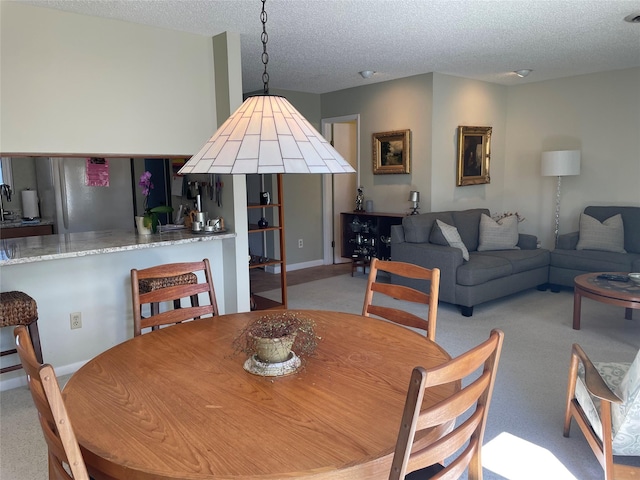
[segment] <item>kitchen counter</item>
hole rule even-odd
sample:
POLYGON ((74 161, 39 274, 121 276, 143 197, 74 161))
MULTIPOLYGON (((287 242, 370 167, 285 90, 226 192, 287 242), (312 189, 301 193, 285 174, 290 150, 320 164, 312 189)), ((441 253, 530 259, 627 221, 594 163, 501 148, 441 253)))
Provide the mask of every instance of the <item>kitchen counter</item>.
POLYGON ((48 225, 52 225, 54 224, 53 220, 49 219, 26 220, 20 219, 14 219, 10 220, 4 220, 0 222, 0 229, 11 228, 16 228, 28 226, 48 225))
POLYGON ((13 220, 5 220, 0 223, 0 239, 8 239, 35 236, 52 235, 54 230, 54 224, 53 220, 42 219, 30 220, 15 219, 13 220))
POLYGON ((28 237, 2 240, 0 252, 0 266, 4 266, 44 261, 135 250, 231 238, 235 237, 235 233, 228 233, 198 234, 184 229, 158 233, 150 235, 139 235, 133 231, 113 230, 28 237))
MULTIPOLYGON (((238 312, 238 295, 235 247, 237 237, 236 233, 199 234, 183 229, 148 235, 139 235, 133 231, 112 230, 7 239, 0 240, 0 273, 3 291, 23 291, 36 300, 38 311, 38 325, 44 360, 54 366, 59 375, 72 373, 88 360, 119 343, 133 337, 133 314, 130 272, 133 268, 140 269, 162 264, 200 261, 205 258, 210 259, 212 278, 220 314, 238 312), (70 314, 81 315, 81 328, 71 330, 70 325, 70 314)), ((0 384, 2 390, 24 384, 24 371, 3 373, 0 384)), ((3 345, 13 343, 11 328, 0 330, 0 339, 3 345)), ((248 291, 245 302, 248 308, 248 291)))

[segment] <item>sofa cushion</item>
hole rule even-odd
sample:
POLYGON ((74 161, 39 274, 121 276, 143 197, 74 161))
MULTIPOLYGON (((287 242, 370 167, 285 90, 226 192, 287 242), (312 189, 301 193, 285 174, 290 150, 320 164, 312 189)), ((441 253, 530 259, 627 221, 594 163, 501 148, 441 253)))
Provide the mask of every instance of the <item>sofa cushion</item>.
MULTIPOLYGON (((591 395, 587 389, 584 378, 584 366, 580 362, 578 370, 578 377, 576 383, 575 397, 585 413, 590 424, 598 437, 602 440, 602 423, 600 417, 601 407, 601 403, 600 399, 591 395)), ((602 363, 594 362, 594 365, 602 378, 610 389, 615 392, 627 371, 630 365, 625 363, 602 363)), ((614 410, 612 407, 612 416, 614 410)))
POLYGON ((610 217, 616 214, 621 214, 624 226, 624 236, 625 240, 624 247, 627 252, 636 253, 640 254, 640 208, 632 206, 589 206, 585 208, 584 213, 597 219, 601 222, 610 217))
POLYGON ((452 216, 449 212, 436 212, 434 213, 430 213, 414 215, 410 215, 403 218, 402 223, 406 242, 415 243, 428 243, 432 227, 436 219, 439 219, 450 225, 454 224, 452 216))
MULTIPOLYGON (((637 427, 640 417, 640 351, 631 365, 624 363, 594 363, 594 365, 609 388, 622 400, 622 404, 612 404, 611 408, 612 418, 612 449, 614 455, 632 456, 640 455, 640 431, 637 427)), ((590 424, 598 436, 602 439, 602 430, 600 417, 601 403, 599 399, 589 394, 584 383, 584 368, 580 363, 578 380, 576 384, 576 398, 585 412, 590 424)))
POLYGON ((469 252, 477 250, 479 239, 479 230, 480 218, 482 214, 490 215, 489 209, 468 209, 470 210, 458 211, 452 211, 453 222, 452 224, 457 228, 461 238, 469 252))
POLYGON ((469 253, 458 232, 457 228, 442 221, 437 219, 435 224, 435 228, 438 229, 441 233, 433 232, 434 239, 439 240, 443 236, 448 245, 455 248, 459 248, 462 252, 463 259, 469 261, 469 253))
POLYGON ((505 277, 511 275, 512 271, 512 265, 508 260, 500 256, 487 255, 476 252, 470 253, 470 261, 465 263, 457 268, 456 275, 456 283, 460 285, 469 286, 479 285, 495 279, 505 277))
POLYGON ((504 250, 519 249, 517 245, 519 239, 518 228, 518 218, 514 215, 508 216, 498 221, 494 220, 487 215, 482 213, 479 226, 479 244, 477 248, 478 251, 504 250))
POLYGON ((515 274, 528 271, 539 268, 548 266, 550 258, 549 251, 545 249, 536 249, 532 250, 502 250, 478 252, 478 256, 490 256, 500 258, 508 261, 511 265, 511 274, 515 274))
POLYGON ((622 399, 622 404, 612 406, 612 425, 614 433, 613 448, 615 452, 620 455, 640 455, 640 430, 637 425, 640 425, 640 350, 618 386, 614 391, 618 397, 622 399))
POLYGON ((551 252, 550 257, 552 266, 559 268, 589 272, 614 272, 616 271, 623 272, 638 271, 633 269, 634 260, 640 262, 640 255, 601 251, 590 251, 585 255, 585 251, 556 249, 551 252))
POLYGON ((624 244, 624 227, 621 214, 617 214, 601 222, 597 219, 586 214, 582 213, 580 217, 579 239, 576 250, 596 250, 625 253, 624 244))

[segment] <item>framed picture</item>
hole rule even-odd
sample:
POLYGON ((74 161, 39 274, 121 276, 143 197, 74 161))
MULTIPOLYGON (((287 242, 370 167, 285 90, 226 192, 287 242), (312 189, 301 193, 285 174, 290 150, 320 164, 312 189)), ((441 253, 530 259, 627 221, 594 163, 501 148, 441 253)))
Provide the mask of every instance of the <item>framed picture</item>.
POLYGON ((490 150, 492 127, 458 126, 458 154, 457 177, 457 186, 461 186, 481 184, 486 184, 490 183, 490 176, 489 172, 490 162, 490 150))
POLYGON ((372 134, 373 142, 373 174, 406 174, 410 173, 410 130, 401 130, 397 131, 376 133, 372 134))

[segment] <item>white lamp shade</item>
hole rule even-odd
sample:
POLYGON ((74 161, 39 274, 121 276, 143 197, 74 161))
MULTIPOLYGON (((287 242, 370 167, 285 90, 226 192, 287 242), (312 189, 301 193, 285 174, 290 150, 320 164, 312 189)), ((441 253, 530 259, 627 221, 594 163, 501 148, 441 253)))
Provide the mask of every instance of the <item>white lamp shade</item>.
POLYGON ((541 172, 542 176, 565 176, 580 175, 580 166, 581 154, 579 150, 564 150, 560 151, 554 151, 542 152, 541 172))
POLYGON ((304 117, 283 97, 261 95, 250 97, 233 113, 200 150, 185 163, 178 173, 248 174, 295 173, 355 173, 354 169, 304 117))
POLYGON ((408 200, 412 202, 419 202, 420 200, 420 193, 417 191, 410 191, 409 199, 408 200))

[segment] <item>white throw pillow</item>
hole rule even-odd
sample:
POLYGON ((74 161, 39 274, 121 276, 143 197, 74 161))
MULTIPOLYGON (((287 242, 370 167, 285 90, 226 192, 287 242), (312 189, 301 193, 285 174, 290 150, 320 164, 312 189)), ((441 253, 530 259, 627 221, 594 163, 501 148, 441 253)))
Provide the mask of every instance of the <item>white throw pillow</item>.
POLYGON ((575 250, 598 250, 622 253, 626 253, 624 246, 624 227, 622 218, 620 214, 615 215, 607 219, 602 223, 593 217, 582 213, 580 218, 579 239, 575 250))
POLYGON ((519 249, 517 245, 519 239, 518 228, 518 220, 516 216, 512 215, 505 217, 498 221, 495 221, 484 213, 481 216, 479 227, 479 242, 478 251, 505 250, 519 249))
POLYGON ((445 238, 449 244, 449 246, 461 249, 462 253, 463 259, 469 261, 469 253, 465 245, 462 241, 458 231, 456 227, 449 225, 445 223, 440 220, 435 220, 442 233, 445 238))

